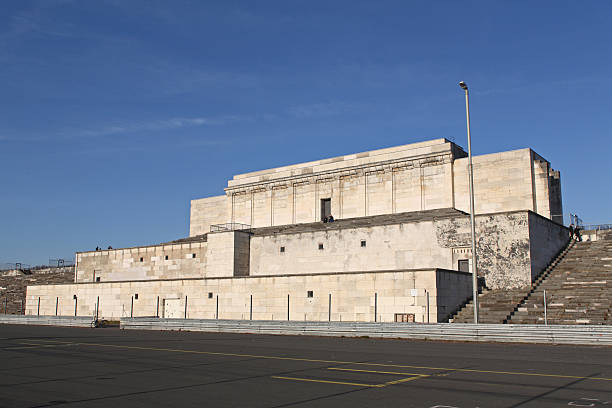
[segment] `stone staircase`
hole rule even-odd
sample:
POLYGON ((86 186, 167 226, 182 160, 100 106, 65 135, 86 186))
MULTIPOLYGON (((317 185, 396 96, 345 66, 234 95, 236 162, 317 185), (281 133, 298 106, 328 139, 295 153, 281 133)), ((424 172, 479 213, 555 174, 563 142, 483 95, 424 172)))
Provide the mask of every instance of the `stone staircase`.
POLYGON ((612 234, 608 234, 598 241, 588 242, 577 242, 574 246, 558 265, 542 277, 539 282, 508 316, 507 323, 540 324, 544 323, 544 290, 546 290, 547 312, 547 323, 552 324, 612 324, 612 234))
POLYGON ((25 300, 27 285, 38 285, 64 283, 72 283, 74 280, 74 267, 60 267, 58 268, 51 268, 27 270, 13 270, 0 272, 0 314, 23 314, 23 307, 25 300))
MULTIPOLYGON (((479 291, 479 323, 505 323, 509 316, 526 297, 535 290, 538 286, 567 255, 573 246, 575 241, 571 241, 537 277, 534 281, 529 289, 524 288, 514 289, 498 289, 494 290, 484 288, 479 291)), ((453 323, 473 323, 474 320, 473 315, 474 311, 473 302, 470 300, 467 304, 456 313, 449 321, 453 323)))

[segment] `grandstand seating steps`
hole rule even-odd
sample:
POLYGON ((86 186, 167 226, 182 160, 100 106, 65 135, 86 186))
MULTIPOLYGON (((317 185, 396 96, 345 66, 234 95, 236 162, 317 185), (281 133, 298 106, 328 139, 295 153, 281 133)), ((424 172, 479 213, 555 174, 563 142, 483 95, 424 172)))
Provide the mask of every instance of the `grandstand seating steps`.
MULTIPOLYGON (((534 281, 530 288, 510 290, 483 290, 479 297, 479 322, 484 323, 516 323, 533 324, 544 323, 544 300, 543 291, 546 290, 547 306, 546 320, 550 324, 612 324, 612 233, 598 241, 580 242, 572 241, 534 281)), ((470 300, 450 321, 454 322, 473 323, 473 305, 470 300)))

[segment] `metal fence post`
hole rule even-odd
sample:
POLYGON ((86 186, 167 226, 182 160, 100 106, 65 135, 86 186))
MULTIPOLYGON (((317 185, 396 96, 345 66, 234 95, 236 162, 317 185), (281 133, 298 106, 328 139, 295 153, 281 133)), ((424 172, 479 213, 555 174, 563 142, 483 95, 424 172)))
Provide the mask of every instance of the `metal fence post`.
POLYGON ((38 317, 40 314, 40 297, 38 297, 37 313, 38 317))
POLYGON ((99 314, 99 296, 97 296, 96 309, 96 321, 98 320, 99 314))
POLYGON ((156 314, 156 317, 159 318, 159 296, 157 296, 156 314))
POLYGON ((430 308, 429 297, 429 293, 430 292, 426 291, 426 301, 427 309, 426 307, 427 313, 427 323, 430 323, 430 308))
POLYGON ((547 325, 547 304, 546 295, 546 291, 544 288, 544 315, 545 325, 547 325))
POLYGON ((219 319, 219 297, 217 294, 216 299, 216 313, 215 318, 218 319, 219 319))
POLYGON ((75 308, 74 315, 76 318, 77 314, 77 310, 78 298, 75 294, 74 298, 75 302, 75 308))
POLYGON ((252 320, 253 314, 253 296, 251 293, 250 298, 250 320, 252 320))
POLYGON ((290 318, 290 296, 288 293, 287 300, 287 319, 289 322, 290 318))
POLYGON ((185 307, 184 318, 187 319, 187 313, 188 299, 186 295, 185 298, 185 307))
POLYGON ((5 297, 5 301, 4 314, 7 314, 7 307, 8 297, 5 297))
POLYGON ((56 297, 56 303, 55 314, 57 317, 58 313, 58 303, 59 297, 56 297))
POLYGON ((130 317, 133 318, 133 311, 134 301, 134 297, 132 294, 131 299, 131 310, 130 317))
POLYGON ((328 307, 328 321, 331 321, 331 306, 332 296, 330 292, 329 296, 328 307))
POLYGON ((377 293, 375 293, 374 306, 374 321, 377 322, 377 293))

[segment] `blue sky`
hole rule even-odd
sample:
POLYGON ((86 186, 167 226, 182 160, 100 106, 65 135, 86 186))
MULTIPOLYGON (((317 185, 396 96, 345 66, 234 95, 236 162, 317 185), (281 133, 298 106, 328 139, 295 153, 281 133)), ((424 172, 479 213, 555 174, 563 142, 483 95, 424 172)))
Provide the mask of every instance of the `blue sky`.
POLYGON ((588 223, 612 223, 609 158, 612 122, 612 6, 609 2, 585 1, 447 1, 425 2, 318 1, 215 2, 193 1, 2 1, 0 22, 0 262, 46 263, 48 258, 71 257, 75 251, 110 245, 117 247, 151 244, 188 236, 189 200, 219 194, 232 174, 442 137, 466 147, 464 99, 457 82, 464 79, 470 85, 473 147, 475 155, 531 146, 561 172, 565 213, 576 212, 588 223))

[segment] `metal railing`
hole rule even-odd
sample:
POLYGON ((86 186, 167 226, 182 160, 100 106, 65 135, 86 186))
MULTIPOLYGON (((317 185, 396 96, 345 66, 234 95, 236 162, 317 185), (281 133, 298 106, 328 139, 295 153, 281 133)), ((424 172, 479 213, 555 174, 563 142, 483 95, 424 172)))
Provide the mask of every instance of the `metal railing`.
POLYGON ((70 316, 49 316, 27 315, 0 315, 0 324, 38 325, 51 326, 61 326, 84 327, 95 327, 95 320, 88 316, 80 316, 76 317, 70 316))
POLYGON ((390 338, 436 340, 448 340, 490 342, 547 343, 560 344, 612 345, 612 326, 558 325, 559 326, 496 324, 476 324, 440 323, 431 324, 413 323, 336 322, 274 321, 181 319, 140 318, 121 318, 121 329, 177 330, 215 332, 288 335, 311 335, 316 336, 390 338))
POLYGON ((239 230, 250 230, 251 228, 252 227, 248 224, 238 223, 226 223, 222 224, 212 224, 210 227, 210 232, 223 232, 239 230))
POLYGON ((588 224, 590 225, 586 225, 582 226, 583 231, 594 231, 611 230, 612 228, 612 224, 588 224))

